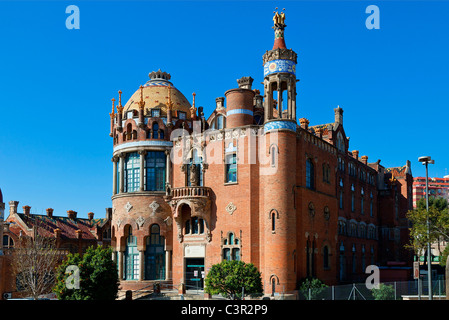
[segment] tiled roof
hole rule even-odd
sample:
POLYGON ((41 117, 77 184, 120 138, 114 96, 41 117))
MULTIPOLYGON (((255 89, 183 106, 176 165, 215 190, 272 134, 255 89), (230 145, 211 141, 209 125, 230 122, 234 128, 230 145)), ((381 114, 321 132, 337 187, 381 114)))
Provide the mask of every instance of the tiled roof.
MULTIPOLYGON (((82 239, 93 240, 97 239, 96 234, 96 228, 102 226, 107 219, 91 219, 93 220, 79 218, 73 219, 66 217, 39 215, 34 214, 26 215, 22 213, 17 213, 18 217, 25 223, 28 228, 31 228, 36 225, 42 226, 39 229, 39 234, 46 237, 54 237, 55 229, 59 229, 61 232, 60 234, 62 239, 77 239, 78 237, 76 231, 79 230, 82 232, 82 239)), ((20 227, 10 226, 10 230, 15 233, 20 232, 20 227)))

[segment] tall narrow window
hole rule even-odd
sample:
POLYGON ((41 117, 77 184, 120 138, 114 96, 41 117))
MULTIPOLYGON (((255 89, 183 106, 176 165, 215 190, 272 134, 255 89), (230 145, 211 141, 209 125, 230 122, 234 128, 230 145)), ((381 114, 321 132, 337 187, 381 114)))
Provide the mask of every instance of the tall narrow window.
POLYGON ((355 189, 353 183, 351 186, 351 211, 354 212, 355 210, 355 189))
POLYGON ((370 216, 373 217, 373 195, 371 191, 370 196, 370 216))
POLYGON ((145 190, 150 191, 165 191, 166 171, 166 154, 162 151, 150 151, 146 153, 145 160, 146 185, 145 190))
POLYGON ((314 183, 314 167, 313 160, 309 158, 306 161, 306 187, 313 190, 315 188, 314 183))
POLYGON ((140 157, 137 152, 127 154, 125 161, 125 182, 124 186, 125 188, 125 192, 132 192, 139 191, 140 183, 140 157))
POLYGON ((328 246, 324 246, 323 251, 323 268, 325 269, 329 269, 329 250, 328 246))
POLYGON ((365 189, 361 188, 361 214, 364 214, 364 190, 365 189))
POLYGON ((160 228, 158 224, 153 224, 150 228, 150 235, 147 239, 146 243, 145 260, 145 280, 165 280, 165 238, 160 235, 160 228))
POLYGON ((271 166, 274 167, 276 166, 276 148, 277 147, 273 146, 271 148, 271 166))
POLYGON ((344 198, 343 183, 342 179, 340 179, 340 186, 339 203, 339 208, 342 209, 343 209, 344 202, 344 198))
POLYGON ((126 239, 126 245, 124 257, 124 280, 137 280, 139 276, 139 253, 137 249, 137 237, 132 235, 132 229, 129 225, 127 230, 128 235, 126 239))
POLYGON ((157 122, 155 122, 152 127, 152 138, 154 139, 158 139, 159 126, 157 122))
POLYGON ((224 119, 223 115, 218 115, 216 120, 217 122, 217 129, 223 129, 224 127, 224 119))
POLYGON ((236 154, 226 155, 226 182, 230 183, 231 182, 236 182, 237 180, 237 171, 236 154))
POLYGON ((272 211, 271 216, 272 232, 275 232, 275 222, 276 216, 274 211, 273 213, 272 211))

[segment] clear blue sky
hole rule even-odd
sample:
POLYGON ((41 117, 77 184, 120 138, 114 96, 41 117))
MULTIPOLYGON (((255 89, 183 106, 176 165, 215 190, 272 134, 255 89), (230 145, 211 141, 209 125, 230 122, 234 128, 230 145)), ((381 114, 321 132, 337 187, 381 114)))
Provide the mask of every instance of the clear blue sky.
POLYGON ((262 55, 273 46, 272 16, 275 7, 286 8, 286 45, 298 52, 298 117, 307 117, 312 125, 334 122, 333 109, 339 104, 344 110, 344 126, 350 141, 350 150, 360 150, 360 155, 368 155, 370 163, 379 159, 385 167, 402 166, 410 159, 414 176, 424 176, 424 167, 416 160, 423 155, 431 155, 437 163, 430 167, 429 175, 441 177, 449 173, 447 132, 449 115, 449 25, 447 21, 449 1, 217 1, 110 1, 0 1, 0 184, 6 203, 11 200, 20 200, 19 206, 30 205, 33 213, 45 213, 46 208, 53 207, 56 215, 66 215, 66 210, 75 210, 83 218, 91 210, 99 217, 104 217, 106 207, 111 207, 112 179, 112 140, 109 136, 109 115, 112 97, 118 98, 117 90, 122 90, 125 102, 148 78, 148 73, 160 69, 171 73, 173 83, 190 100, 195 91, 197 105, 205 108, 206 117, 214 110, 215 98, 237 85, 236 79, 246 75, 255 78, 253 86, 262 91, 263 72, 262 55), (372 3, 380 8, 380 30, 367 30, 365 8, 372 3), (66 29, 66 7, 73 4, 80 8, 80 30, 66 29))

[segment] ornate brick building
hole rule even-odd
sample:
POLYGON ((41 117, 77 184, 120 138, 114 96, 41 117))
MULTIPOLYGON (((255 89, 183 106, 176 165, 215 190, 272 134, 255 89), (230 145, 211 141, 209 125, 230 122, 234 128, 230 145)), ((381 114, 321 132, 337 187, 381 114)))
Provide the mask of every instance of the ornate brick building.
POLYGON ((216 98, 216 108, 206 119, 202 107, 195 106, 195 93, 191 103, 172 83, 170 74, 160 71, 149 73, 150 80, 140 87, 123 106, 120 91, 118 105, 112 104, 110 135, 113 139, 112 245, 115 249, 122 289, 140 289, 156 281, 165 281, 188 287, 203 286, 202 274, 207 273, 211 266, 225 259, 238 259, 255 264, 261 272, 266 293, 290 292, 296 289, 298 281, 312 275, 331 285, 363 277, 366 265, 390 261, 409 262, 399 251, 404 242, 405 213, 409 207, 411 176, 409 168, 391 178, 392 170, 387 170, 377 162, 369 164, 367 155, 359 157, 358 151, 349 152, 349 141, 343 128, 343 110, 339 107, 334 110, 334 122, 309 127, 309 120, 301 117, 297 123, 297 81, 296 76, 297 54, 286 47, 284 37, 285 15, 276 13, 273 19, 275 38, 273 48, 263 55, 264 73, 264 94, 252 89, 252 77, 237 79, 238 87, 226 91, 223 97, 216 98), (400 229, 401 238, 384 239, 383 228, 400 229))

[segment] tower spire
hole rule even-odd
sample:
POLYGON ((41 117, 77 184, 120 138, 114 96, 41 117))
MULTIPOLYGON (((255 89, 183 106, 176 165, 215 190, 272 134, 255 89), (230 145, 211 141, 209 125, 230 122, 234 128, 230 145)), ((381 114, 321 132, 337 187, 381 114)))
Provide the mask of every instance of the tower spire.
MULTIPOLYGON (((278 11, 274 11, 273 13, 275 14, 273 17, 274 26, 272 27, 274 30, 275 36, 273 48, 272 50, 277 49, 286 49, 286 47, 284 37, 284 28, 286 27, 285 20, 285 13, 283 12, 285 9, 284 7, 279 15, 278 11)), ((275 9, 278 10, 277 6, 275 9)))

